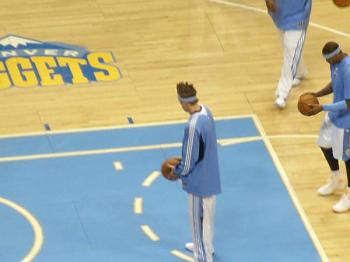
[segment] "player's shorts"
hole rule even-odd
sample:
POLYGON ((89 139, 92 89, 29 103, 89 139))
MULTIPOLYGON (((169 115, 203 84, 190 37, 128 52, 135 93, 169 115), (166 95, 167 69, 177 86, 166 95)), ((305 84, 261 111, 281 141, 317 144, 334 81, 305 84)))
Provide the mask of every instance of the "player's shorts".
POLYGON ((349 143, 350 135, 350 130, 336 127, 330 120, 327 113, 325 119, 321 127, 319 135, 317 142, 320 147, 325 148, 332 148, 334 158, 345 161, 350 159, 350 147, 349 143))

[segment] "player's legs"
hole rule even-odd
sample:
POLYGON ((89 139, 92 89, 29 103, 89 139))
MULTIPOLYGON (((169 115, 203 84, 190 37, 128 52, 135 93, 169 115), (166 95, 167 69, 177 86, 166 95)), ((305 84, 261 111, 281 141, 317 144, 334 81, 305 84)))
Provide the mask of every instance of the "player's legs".
POLYGON ((332 147, 332 129, 333 125, 330 121, 327 114, 323 123, 321 127, 317 143, 318 143, 329 166, 332 174, 331 177, 327 183, 318 189, 318 194, 324 196, 332 194, 337 191, 343 189, 344 185, 339 171, 339 165, 338 160, 334 157, 334 153, 332 147))
POLYGON ((349 161, 350 153, 350 149, 349 140, 350 136, 349 129, 344 129, 333 127, 332 138, 334 142, 332 145, 334 157, 340 160, 340 159, 344 160, 346 168, 348 181, 348 186, 346 192, 342 196, 338 202, 333 206, 333 211, 339 213, 348 211, 350 208, 350 171, 350 159, 349 161))
MULTIPOLYGON (((192 231, 193 246, 193 250, 194 258, 196 262, 213 262, 213 254, 214 250, 212 242, 213 240, 214 226, 213 228, 214 220, 216 196, 204 198, 196 196, 189 194, 189 208, 190 220, 192 231)), ((185 244, 187 249, 191 250, 192 246, 189 249, 187 246, 187 245, 191 243, 185 244)))
POLYGON ((300 71, 304 69, 304 67, 298 67, 302 56, 302 52, 306 33, 306 30, 290 30, 288 31, 281 31, 282 43, 283 41, 284 56, 283 65, 281 71, 281 75, 277 87, 276 92, 277 98, 275 102, 276 106, 283 109, 286 105, 286 100, 292 87, 293 79, 297 76, 298 68, 299 68, 299 75, 305 73, 300 71))
POLYGON ((194 258, 195 262, 202 262, 206 261, 206 257, 203 238, 203 227, 202 223, 203 211, 203 202, 202 198, 191 194, 189 194, 189 208, 190 222, 192 231, 193 249, 194 258))
POLYGON ((212 254, 214 253, 213 241, 214 233, 214 224, 215 212, 216 200, 216 196, 214 195, 215 196, 207 197, 203 198, 203 238, 206 256, 207 256, 207 260, 205 261, 212 262, 213 260, 212 254))
POLYGON ((297 70, 296 76, 292 81, 292 87, 295 87, 299 85, 303 79, 307 76, 308 72, 307 68, 304 62, 303 56, 303 52, 301 55, 301 56, 297 70))

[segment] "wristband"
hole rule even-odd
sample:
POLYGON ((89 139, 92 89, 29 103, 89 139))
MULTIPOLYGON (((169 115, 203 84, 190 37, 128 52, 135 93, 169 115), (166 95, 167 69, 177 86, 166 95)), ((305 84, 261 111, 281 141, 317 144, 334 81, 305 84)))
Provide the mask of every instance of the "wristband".
POLYGON ((346 110, 347 108, 347 104, 345 100, 342 100, 342 101, 331 104, 326 104, 322 106, 323 110, 326 111, 337 111, 346 110))

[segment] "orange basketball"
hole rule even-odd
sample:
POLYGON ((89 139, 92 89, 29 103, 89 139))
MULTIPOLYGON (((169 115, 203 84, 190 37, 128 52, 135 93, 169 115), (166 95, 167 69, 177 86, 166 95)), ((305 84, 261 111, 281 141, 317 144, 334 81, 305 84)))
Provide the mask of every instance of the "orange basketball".
POLYGON ((297 104, 299 112, 304 115, 308 115, 308 114, 311 109, 312 108, 308 105, 315 104, 319 104, 317 97, 312 94, 304 94, 299 97, 298 106, 297 104))
POLYGON ((345 7, 349 7, 350 5, 350 0, 333 0, 333 3, 338 7, 344 8, 345 7))
POLYGON ((169 166, 169 165, 174 166, 178 165, 180 163, 181 159, 178 157, 173 157, 164 161, 161 166, 161 172, 163 176, 164 177, 169 180, 174 181, 172 180, 177 180, 178 178, 177 176, 171 173, 171 169, 169 166))

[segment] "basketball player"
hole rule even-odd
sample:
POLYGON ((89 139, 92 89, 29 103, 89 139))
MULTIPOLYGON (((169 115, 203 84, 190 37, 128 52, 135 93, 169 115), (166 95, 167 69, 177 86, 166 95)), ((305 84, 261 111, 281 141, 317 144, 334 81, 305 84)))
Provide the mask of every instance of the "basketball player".
POLYGON ((284 55, 283 64, 279 81, 277 87, 275 104, 278 108, 282 109, 286 107, 286 101, 292 87, 299 85, 301 80, 307 75, 307 70, 303 62, 302 54, 305 38, 311 12, 312 0, 265 0, 268 11, 280 33, 284 51, 284 55))
POLYGON ((319 97, 333 93, 333 104, 312 105, 312 110, 309 115, 314 115, 322 111, 328 112, 321 128, 318 143, 330 167, 332 174, 330 181, 326 184, 318 189, 318 193, 323 196, 332 194, 344 188, 340 174, 338 160, 343 160, 345 163, 348 182, 347 192, 341 198, 333 207, 334 212, 344 212, 350 209, 350 143, 349 145, 350 134, 350 58, 347 54, 343 53, 339 45, 334 42, 327 42, 323 48, 322 53, 327 62, 330 64, 331 77, 331 81, 325 88, 313 94, 319 97))
POLYGON ((182 148, 182 158, 180 163, 173 168, 172 172, 181 178, 183 189, 189 194, 189 211, 193 243, 186 243, 186 249, 193 251, 195 262, 212 262, 214 250, 213 244, 214 226, 214 220, 216 200, 216 195, 220 193, 221 189, 219 169, 215 125, 211 111, 207 106, 199 104, 195 89, 192 84, 185 82, 179 82, 177 86, 178 99, 184 111, 189 113, 190 117, 185 127, 182 148))

